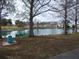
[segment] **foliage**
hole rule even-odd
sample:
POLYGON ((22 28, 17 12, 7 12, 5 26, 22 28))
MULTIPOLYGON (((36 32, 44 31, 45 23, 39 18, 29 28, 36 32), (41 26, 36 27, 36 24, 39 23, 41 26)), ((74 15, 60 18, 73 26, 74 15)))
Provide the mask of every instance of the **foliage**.
POLYGON ((7 14, 8 16, 8 12, 11 12, 9 11, 13 12, 15 10, 13 2, 15 0, 0 0, 0 38, 2 38, 2 34, 1 27, 2 22, 1 24, 1 19, 7 14), (2 15, 2 11, 4 10, 8 11, 2 15), (13 9, 14 9, 14 10, 13 11, 13 9), (3 17, 3 15, 4 15, 4 16, 3 17))
POLYGON ((12 25, 12 23, 11 19, 7 19, 3 18, 2 20, 1 18, 1 22, 2 26, 11 25, 12 25))
POLYGON ((69 29, 70 28, 69 24, 66 24, 66 28, 69 29))
POLYGON ((17 20, 15 22, 16 26, 20 27, 24 27, 26 24, 27 23, 17 20))
POLYGON ((11 19, 7 19, 7 23, 11 25, 12 25, 12 20, 11 19))

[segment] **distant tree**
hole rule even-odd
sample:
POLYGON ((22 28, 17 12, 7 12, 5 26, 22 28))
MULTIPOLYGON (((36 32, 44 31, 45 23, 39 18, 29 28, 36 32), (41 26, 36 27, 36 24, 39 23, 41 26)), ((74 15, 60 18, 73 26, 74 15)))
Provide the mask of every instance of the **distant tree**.
POLYGON ((7 24, 12 25, 12 23, 11 19, 8 19, 4 18, 2 19, 1 20, 1 24, 2 26, 6 26, 9 25, 7 24))
POLYGON ((3 18, 5 19, 1 19, 1 24, 2 26, 6 26, 7 24, 7 19, 3 18))
POLYGON ((27 23, 17 20, 15 22, 16 26, 20 27, 24 27, 26 24, 27 23))
POLYGON ((12 23, 11 19, 7 19, 7 24, 12 25, 12 23))
MULTIPOLYGON (((66 20, 67 24, 66 25, 67 31, 70 27, 70 22, 71 24, 70 20, 66 20)), ((63 25, 64 27, 65 20, 60 21, 64 24, 63 25)))

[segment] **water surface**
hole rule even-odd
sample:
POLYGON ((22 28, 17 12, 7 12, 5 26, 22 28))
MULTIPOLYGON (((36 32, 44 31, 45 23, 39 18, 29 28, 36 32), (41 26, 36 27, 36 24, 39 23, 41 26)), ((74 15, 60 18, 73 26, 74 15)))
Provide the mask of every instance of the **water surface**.
MULTIPOLYGON (((34 29, 34 35, 38 36, 45 35, 55 35, 64 34, 64 30, 62 29, 34 29)), ((25 29, 27 30, 15 31, 5 31, 1 32, 3 33, 3 36, 8 37, 10 35, 15 38, 16 36, 20 35, 21 36, 28 35, 29 31, 30 30, 25 29)), ((70 29, 69 28, 68 33, 72 33, 72 29, 70 29)), ((78 31, 79 33, 79 30, 78 31)))

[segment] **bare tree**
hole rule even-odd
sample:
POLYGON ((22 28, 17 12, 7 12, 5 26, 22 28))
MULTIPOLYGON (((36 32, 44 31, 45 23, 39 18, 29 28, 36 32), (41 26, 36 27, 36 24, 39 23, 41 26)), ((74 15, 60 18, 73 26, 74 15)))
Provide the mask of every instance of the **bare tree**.
MULTIPOLYGON (((65 34, 67 34, 67 26, 68 24, 67 23, 68 20, 72 19, 74 16, 70 14, 71 12, 75 8, 76 5, 78 5, 78 3, 76 3, 75 5, 74 0, 54 0, 55 2, 58 3, 58 6, 55 5, 55 6, 52 6, 52 5, 51 6, 49 5, 50 8, 50 11, 57 12, 57 13, 60 13, 59 17, 62 18, 64 20, 64 32, 65 32, 65 34), (60 8, 59 7, 60 7, 60 8), (73 16, 73 17, 72 16, 73 16), (71 17, 72 17, 72 18, 71 17)), ((78 13, 76 12, 76 13, 78 13)), ((77 10, 77 9, 76 9, 77 10)), ((77 18, 77 17, 76 17, 77 18)))
POLYGON ((5 4, 6 4, 5 0, 0 0, 0 38, 2 38, 2 34, 1 27, 1 14, 5 4))
MULTIPOLYGON (((8 10, 12 12, 13 11, 9 8, 11 8, 15 9, 11 6, 14 6, 9 2, 12 2, 12 0, 8 1, 10 0, 0 0, 0 38, 2 38, 2 36, 1 25, 2 13, 3 9, 4 9, 8 10)), ((6 12, 5 14, 7 14, 6 12)))
POLYGON ((77 29, 78 17, 79 11, 78 13, 79 9, 78 6, 79 8, 79 1, 78 0, 74 0, 76 1, 72 1, 74 2, 74 6, 70 9, 68 13, 70 14, 68 15, 72 22, 73 21, 75 23, 72 28, 74 27, 74 32, 77 33, 77 29))
POLYGON ((77 17, 78 19, 77 14, 77 9, 78 11, 77 6, 78 0, 76 0, 76 4, 75 13, 75 33, 77 33, 77 24, 78 20, 77 17))
POLYGON ((51 7, 50 11, 61 13, 60 15, 62 15, 62 17, 64 20, 64 31, 66 35, 67 33, 67 16, 68 12, 67 14, 68 10, 68 1, 66 0, 54 0, 57 4, 58 2, 58 6, 52 6, 48 5, 51 7), (59 9, 59 7, 60 7, 60 8, 59 9))
POLYGON ((64 27, 65 34, 67 34, 67 26, 66 28, 67 24, 67 0, 65 0, 65 5, 64 12, 65 10, 65 15, 64 20, 65 18, 64 27))
MULTIPOLYGON (((50 2, 52 0, 21 0, 24 2, 26 9, 28 9, 28 12, 29 16, 28 15, 29 19, 28 17, 29 21, 29 37, 33 37, 34 36, 33 29, 33 21, 34 17, 35 17, 45 12, 49 11, 49 8, 47 6, 50 2)), ((27 11, 27 10, 26 10, 26 11, 27 11)))

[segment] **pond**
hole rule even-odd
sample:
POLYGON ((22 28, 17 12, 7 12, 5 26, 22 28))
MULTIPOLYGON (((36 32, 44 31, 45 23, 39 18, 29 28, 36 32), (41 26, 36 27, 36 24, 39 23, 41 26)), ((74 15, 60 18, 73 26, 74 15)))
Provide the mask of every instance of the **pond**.
MULTIPOLYGON (((34 35, 38 36, 45 35, 53 35, 64 34, 64 30, 62 29, 34 29, 34 35)), ((2 32, 2 36, 8 37, 8 35, 10 35, 15 38, 17 36, 22 36, 27 35, 28 37, 29 30, 25 29, 27 30, 15 31, 4 31, 2 32)), ((70 29, 69 28, 68 33, 72 33, 72 29, 70 29)), ((79 30, 78 31, 79 33, 79 30)))

